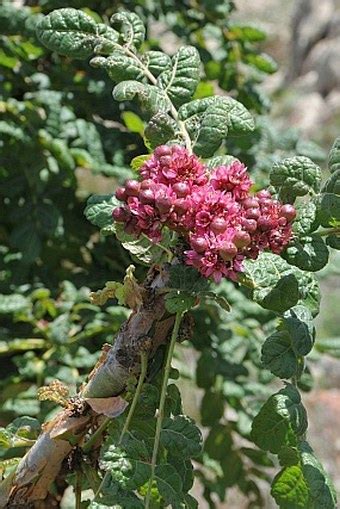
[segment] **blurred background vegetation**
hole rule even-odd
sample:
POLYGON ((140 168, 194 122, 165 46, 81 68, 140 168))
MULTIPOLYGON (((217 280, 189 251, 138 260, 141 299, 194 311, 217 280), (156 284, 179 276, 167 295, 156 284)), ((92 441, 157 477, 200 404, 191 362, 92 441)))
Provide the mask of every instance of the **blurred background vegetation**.
MULTIPOLYGON (((111 340, 128 312, 115 304, 102 309, 89 303, 88 291, 102 287, 107 280, 121 280, 132 258, 112 237, 101 237, 83 215, 87 197, 93 193, 110 194, 131 172, 129 164, 132 158, 146 151, 142 138, 143 122, 135 106, 114 103, 111 94, 113 84, 106 70, 92 68, 89 64, 57 55, 42 47, 35 36, 35 26, 42 15, 60 7, 81 8, 90 15, 107 23, 112 13, 122 8, 135 11, 146 23, 148 31, 148 49, 163 49, 172 54, 181 43, 191 43, 199 50, 207 78, 198 87, 196 98, 208 96, 217 91, 230 94, 246 105, 256 116, 256 132, 242 138, 228 138, 222 150, 245 161, 259 186, 267 184, 267 174, 273 162, 289 154, 307 155, 323 166, 331 144, 340 131, 340 6, 335 0, 302 0, 281 2, 277 0, 236 1, 154 0, 44 0, 4 1, 0 7, 0 284, 0 337, 1 401, 0 425, 4 426, 24 414, 42 421, 56 410, 50 403, 36 401, 36 388, 56 378, 70 385, 74 391, 97 360, 102 343, 111 340)), ((177 361, 181 369, 185 411, 201 422, 205 435, 213 436, 198 474, 201 483, 196 488, 207 499, 199 507, 272 507, 265 484, 270 472, 264 458, 247 449, 250 420, 268 391, 272 376, 260 369, 260 345, 273 327, 274 316, 247 300, 245 294, 228 282, 219 287, 235 307, 229 316, 211 304, 195 318, 198 324, 192 346, 184 344, 177 361), (220 464, 211 443, 221 429, 226 437, 224 446, 230 451, 228 463, 220 464), (194 378, 201 389, 191 396, 194 378), (215 501, 224 498, 226 489, 230 493, 227 503, 215 501)), ((336 431, 339 421, 340 379, 335 358, 340 356, 340 316, 338 312, 340 272, 339 258, 334 251, 331 264, 319 274, 323 295, 317 327, 319 340, 310 368, 316 380, 316 390, 306 397, 315 449, 340 487, 340 446, 336 431), (319 356, 325 350, 331 355, 319 356)), ((8 460, 20 456, 25 449, 5 446, 2 458, 8 460)), ((142 278, 147 268, 138 264, 136 275, 142 278)), ((304 390, 311 387, 311 375, 306 373, 304 390)))

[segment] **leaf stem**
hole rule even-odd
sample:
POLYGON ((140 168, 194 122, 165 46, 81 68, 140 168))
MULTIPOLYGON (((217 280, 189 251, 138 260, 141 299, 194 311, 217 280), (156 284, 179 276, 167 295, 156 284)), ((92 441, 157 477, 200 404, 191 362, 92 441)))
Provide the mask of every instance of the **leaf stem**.
MULTIPOLYGON (((183 121, 179 120, 177 110, 165 90, 162 89, 168 99, 170 106, 170 110, 171 114, 178 125, 179 129, 181 133, 187 149, 191 154, 192 148, 191 139, 183 121)), ((127 55, 135 60, 143 71, 145 75, 154 86, 158 86, 158 82, 156 77, 154 76, 133 51, 125 47, 124 50, 127 55)))
POLYGON ((82 448, 84 453, 88 453, 90 451, 94 444, 97 440, 102 434, 104 432, 110 421, 110 417, 108 417, 104 419, 104 420, 96 430, 91 436, 88 441, 84 444, 82 448))
POLYGON ((148 485, 148 489, 145 502, 145 509, 149 509, 150 505, 151 493, 155 472, 157 457, 159 447, 162 424, 164 415, 164 410, 169 374, 170 376, 171 363, 178 334, 183 312, 177 312, 173 329, 168 351, 165 365, 158 412, 157 419, 155 437, 152 457, 151 466, 151 473, 148 485))
POLYGON ((148 357, 146 352, 141 352, 141 370, 138 382, 136 389, 129 411, 119 438, 118 445, 120 445, 126 432, 127 432, 132 418, 140 395, 146 374, 147 370, 148 361, 148 357))
MULTIPOLYGON (((118 441, 118 445, 120 445, 126 432, 127 432, 132 418, 140 395, 146 374, 147 370, 148 362, 148 357, 146 352, 141 352, 141 370, 138 382, 134 396, 126 419, 123 427, 118 441)), ((110 475, 110 471, 107 471, 104 476, 94 496, 94 502, 100 494, 100 493, 105 483, 110 475)))

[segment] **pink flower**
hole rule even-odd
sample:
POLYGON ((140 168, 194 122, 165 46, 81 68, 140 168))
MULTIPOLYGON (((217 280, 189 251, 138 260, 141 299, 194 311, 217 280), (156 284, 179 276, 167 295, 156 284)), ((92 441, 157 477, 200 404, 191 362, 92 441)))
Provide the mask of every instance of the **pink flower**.
POLYGON ((163 145, 157 148, 152 156, 141 168, 141 181, 128 180, 124 186, 117 189, 116 196, 123 204, 112 211, 114 220, 123 223, 127 233, 137 236, 145 234, 154 242, 160 242, 162 238, 162 231, 164 227, 177 232, 187 242, 189 249, 184 252, 186 264, 194 266, 203 276, 219 282, 223 276, 236 281, 238 272, 242 272, 242 263, 245 257, 255 259, 262 250, 269 249, 278 255, 291 240, 291 223, 297 213, 292 205, 283 205, 272 197, 266 189, 251 196, 249 192, 252 183, 243 164, 236 160, 228 166, 221 166, 213 170, 209 178, 208 171, 195 155, 190 155, 185 148, 176 145, 172 146, 163 145))

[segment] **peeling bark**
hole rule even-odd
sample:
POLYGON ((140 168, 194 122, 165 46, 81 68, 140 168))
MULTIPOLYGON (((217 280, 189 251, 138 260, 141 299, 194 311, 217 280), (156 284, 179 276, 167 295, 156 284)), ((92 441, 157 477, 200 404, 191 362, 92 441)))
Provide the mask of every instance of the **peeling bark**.
POLYGON ((147 350, 151 357, 160 345, 166 342, 172 329, 174 317, 169 315, 165 308, 163 295, 159 291, 166 286, 169 278, 168 267, 152 267, 143 285, 143 301, 138 309, 132 312, 129 318, 122 326, 112 347, 105 347, 103 355, 90 375, 88 382, 81 390, 76 400, 84 403, 61 411, 54 419, 43 426, 43 431, 34 445, 21 460, 15 472, 6 478, 0 485, 0 509, 39 508, 43 507, 42 502, 48 495, 49 488, 60 472, 62 464, 74 447, 82 441, 88 431, 96 427, 101 417, 86 401, 92 398, 111 398, 122 393, 125 389, 128 378, 133 374, 138 374, 140 367, 140 352, 147 350))

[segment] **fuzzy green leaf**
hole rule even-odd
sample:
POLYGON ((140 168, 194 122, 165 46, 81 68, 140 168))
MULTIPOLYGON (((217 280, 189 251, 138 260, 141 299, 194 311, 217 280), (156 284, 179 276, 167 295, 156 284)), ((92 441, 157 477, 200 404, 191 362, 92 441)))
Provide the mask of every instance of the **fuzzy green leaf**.
POLYGON ((177 265, 170 268, 170 275, 169 286, 170 288, 191 293, 199 293, 206 290, 210 286, 207 280, 201 276, 199 272, 195 268, 183 265, 177 265))
POLYGON ((87 58, 95 51, 96 47, 100 45, 104 46, 108 44, 111 48, 118 39, 118 34, 111 28, 103 24, 98 24, 89 16, 82 11, 71 8, 63 8, 51 12, 38 23, 37 30, 37 35, 41 42, 48 48, 61 54, 76 58, 87 58))
POLYGON ((309 234, 318 228, 318 223, 316 219, 317 213, 317 207, 314 201, 309 201, 302 204, 300 204, 296 207, 297 211, 297 215, 292 228, 294 233, 300 236, 309 234))
POLYGON ((337 195, 340 195, 340 169, 334 171, 324 184, 322 188, 322 192, 325 193, 333 193, 337 195))
POLYGON ((242 134, 250 131, 254 129, 254 121, 251 115, 245 107, 239 102, 229 97, 218 97, 214 96, 195 100, 182 106, 179 110, 179 116, 182 121, 194 120, 199 123, 198 135, 194 149, 195 153, 204 157, 209 157, 213 155, 227 134, 229 129, 233 134, 242 134))
POLYGON ((340 238, 339 234, 330 234, 332 235, 328 235, 326 239, 326 244, 330 247, 337 250, 340 250, 340 238))
POLYGON ((99 56, 93 58, 90 63, 93 67, 100 68, 104 68, 107 72, 110 78, 115 82, 120 82, 126 80, 140 80, 144 74, 140 64, 133 58, 125 54, 124 50, 118 47, 107 58, 99 56))
POLYGON ((318 218, 322 226, 326 227, 338 225, 340 222, 340 196, 332 193, 326 193, 321 196, 320 207, 318 213, 318 218))
POLYGON ((116 85, 113 91, 113 98, 118 101, 131 101, 136 98, 139 100, 142 108, 152 115, 161 112, 167 112, 170 108, 170 104, 168 99, 164 92, 155 86, 141 83, 134 81, 124 81, 116 85))
POLYGON ((298 303, 299 295, 299 284, 295 273, 291 269, 289 265, 279 256, 269 253, 262 253, 257 260, 246 260, 244 264, 245 268, 245 272, 241 277, 241 281, 245 279, 245 283, 250 282, 253 289, 253 297, 256 302, 266 309, 278 312, 283 312, 298 303))
POLYGON ((178 415, 174 417, 165 419, 162 427, 161 436, 161 443, 170 451, 172 455, 178 456, 182 459, 188 459, 196 456, 201 453, 202 445, 202 435, 191 419, 183 415, 178 415))
POLYGON ((277 331, 267 338, 262 347, 262 355, 261 359, 265 368, 269 369, 274 375, 287 380, 293 376, 297 375, 299 367, 299 361, 292 347, 291 337, 287 331, 277 331))
POLYGON ((169 464, 163 464, 161 465, 157 465, 155 471, 155 478, 157 486, 159 493, 162 497, 167 505, 171 504, 174 509, 180 509, 181 505, 182 493, 182 481, 175 468, 175 467, 169 464))
POLYGON ((163 71, 158 78, 158 86, 163 89, 176 106, 182 104, 190 100, 195 91, 200 79, 200 59, 198 51, 193 46, 185 46, 180 48, 172 58, 172 65, 171 69, 163 71))
POLYGON ((147 146, 149 146, 153 149, 160 145, 164 144, 174 137, 176 127, 176 123, 167 113, 163 112, 159 112, 154 115, 150 120, 145 130, 145 137, 147 141, 147 146))
POLYGON ((114 26, 119 30, 121 42, 128 48, 133 47, 139 48, 144 41, 145 37, 145 27, 142 21, 136 13, 130 12, 122 12, 116 13, 111 17, 110 23, 114 26))
POLYGON ((298 509, 307 508, 309 497, 309 489, 302 472, 301 466, 297 465, 293 465, 285 468, 279 472, 274 479, 272 484, 271 493, 280 509, 298 509))
POLYGON ((302 196, 314 191, 315 193, 319 190, 321 178, 321 173, 320 169, 313 161, 306 157, 300 156, 287 158, 274 164, 270 176, 270 182, 275 187, 279 194, 280 198, 284 201, 294 201, 297 196, 302 196))
POLYGON ((24 296, 16 293, 11 294, 7 295, 0 294, 0 314, 14 313, 22 310, 28 307, 30 303, 28 299, 24 296))
POLYGON ((169 70, 171 67, 171 58, 166 54, 159 51, 155 51, 151 50, 153 51, 148 51, 143 54, 141 60, 145 66, 149 69, 152 74, 157 77, 160 74, 166 70, 169 70))
POLYGON ((251 436, 253 440, 261 449, 270 451, 277 454, 281 447, 285 445, 296 445, 297 439, 303 436, 307 429, 307 417, 305 409, 302 404, 300 394, 294 386, 288 384, 286 387, 270 397, 262 407, 260 411, 254 419, 252 426, 251 436))
POLYGON ((291 339, 293 351, 297 353, 295 354, 305 356, 310 352, 315 342, 315 328, 311 311, 306 306, 298 305, 286 312, 283 316, 282 329, 288 332, 291 339))
POLYGON ((290 243, 281 256, 290 264, 296 266, 302 270, 314 272, 321 270, 328 262, 329 252, 322 237, 317 234, 313 234, 313 235, 301 237, 290 243))
POLYGON ((194 296, 187 292, 181 291, 170 291, 166 296, 165 300, 165 304, 166 308, 169 313, 174 314, 180 312, 185 312, 191 309, 195 304, 196 300, 194 296))
POLYGON ((331 173, 333 173, 339 170, 340 170, 340 137, 338 137, 335 141, 330 151, 328 162, 328 166, 331 173))
POLYGON ((112 212, 114 208, 118 205, 118 202, 114 195, 93 195, 88 199, 86 209, 85 207, 84 213, 86 217, 91 223, 100 228, 104 228, 108 226, 112 225, 112 212))

